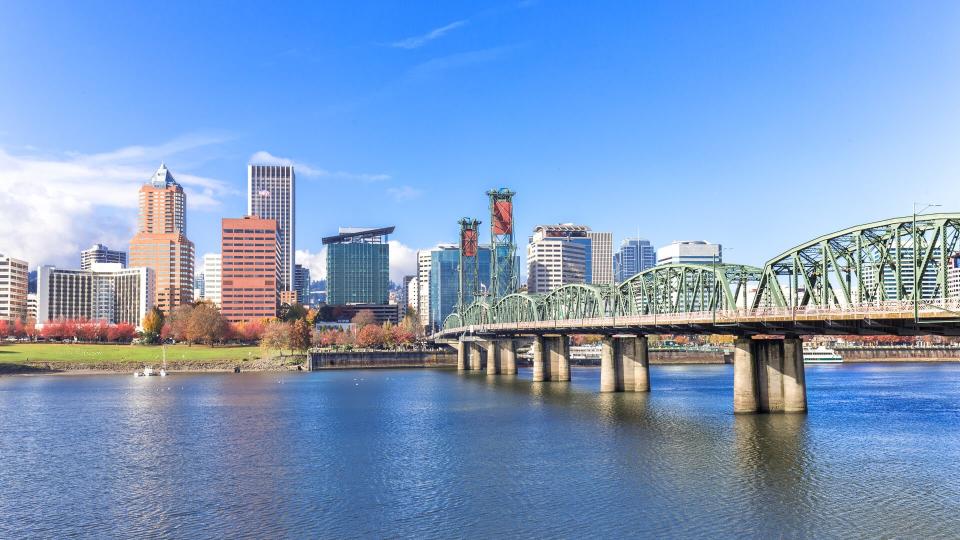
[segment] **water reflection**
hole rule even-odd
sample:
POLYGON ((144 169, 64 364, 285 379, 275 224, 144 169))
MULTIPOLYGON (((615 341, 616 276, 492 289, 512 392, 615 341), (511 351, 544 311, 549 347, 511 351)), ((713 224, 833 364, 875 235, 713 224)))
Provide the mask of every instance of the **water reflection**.
POLYGON ((960 526, 960 365, 936 368, 856 366, 807 370, 811 414, 736 416, 731 413, 732 374, 728 366, 652 367, 652 393, 599 393, 599 369, 574 368, 571 383, 531 383, 529 368, 514 376, 464 375, 445 370, 339 371, 288 377, 255 374, 182 376, 144 381, 126 377, 56 377, 0 378, 0 537, 46 536, 467 537, 698 536, 803 537, 951 536, 960 526))

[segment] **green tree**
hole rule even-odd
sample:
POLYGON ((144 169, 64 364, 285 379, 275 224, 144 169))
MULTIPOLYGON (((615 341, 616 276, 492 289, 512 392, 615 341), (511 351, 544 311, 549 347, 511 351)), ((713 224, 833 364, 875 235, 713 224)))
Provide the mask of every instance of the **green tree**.
POLYGON ((287 322, 291 322, 299 320, 306 319, 309 313, 306 307, 298 303, 294 303, 294 304, 287 306, 281 315, 281 319, 287 322))

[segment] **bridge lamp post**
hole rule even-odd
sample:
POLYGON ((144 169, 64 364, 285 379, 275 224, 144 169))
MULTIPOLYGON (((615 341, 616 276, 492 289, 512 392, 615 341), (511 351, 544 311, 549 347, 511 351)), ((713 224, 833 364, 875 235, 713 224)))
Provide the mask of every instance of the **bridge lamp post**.
POLYGON ((913 286, 914 308, 914 317, 915 325, 919 323, 919 295, 920 279, 917 254, 918 248, 917 221, 917 215, 933 207, 939 207, 943 205, 932 203, 927 203, 921 210, 917 210, 918 205, 924 203, 913 202, 913 214, 912 227, 913 245, 911 251, 912 252, 914 280, 913 286))

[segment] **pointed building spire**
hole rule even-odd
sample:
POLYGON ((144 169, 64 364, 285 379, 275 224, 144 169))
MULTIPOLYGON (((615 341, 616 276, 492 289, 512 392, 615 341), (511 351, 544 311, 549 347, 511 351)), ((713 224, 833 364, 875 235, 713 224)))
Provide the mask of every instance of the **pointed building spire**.
POLYGON ((164 162, 161 162, 160 166, 151 178, 150 183, 154 186, 160 188, 177 185, 177 183, 172 175, 167 168, 164 162))

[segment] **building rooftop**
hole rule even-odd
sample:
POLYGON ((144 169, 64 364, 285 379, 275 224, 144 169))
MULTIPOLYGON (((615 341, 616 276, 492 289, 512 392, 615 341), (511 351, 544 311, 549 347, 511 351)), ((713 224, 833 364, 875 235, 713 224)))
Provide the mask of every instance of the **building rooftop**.
POLYGON ((339 228, 339 234, 335 236, 327 237, 322 238, 322 244, 351 243, 383 243, 386 236, 394 232, 395 226, 378 228, 367 228, 343 227, 339 228))
POLYGON ((178 185, 174 178, 163 162, 153 175, 149 181, 154 187, 161 188, 178 185))

